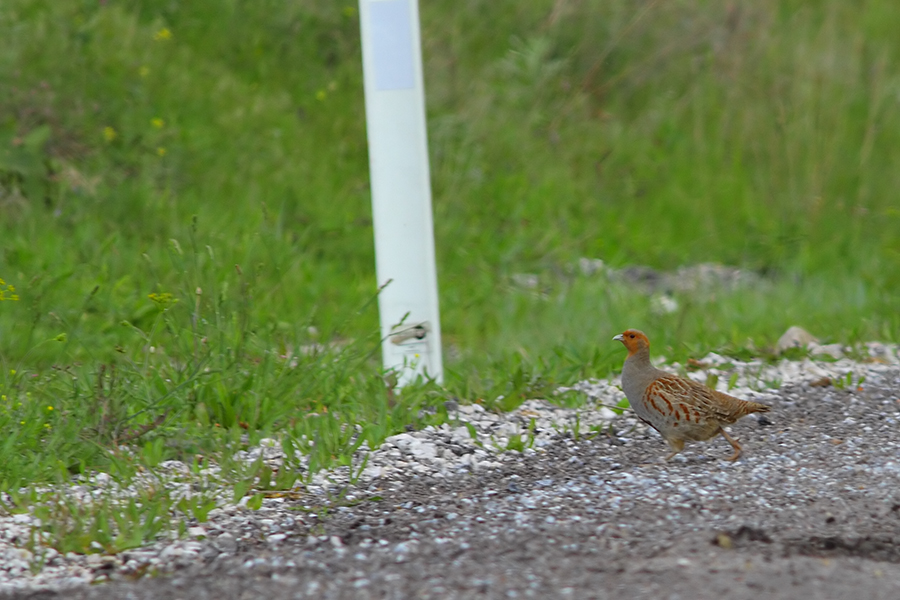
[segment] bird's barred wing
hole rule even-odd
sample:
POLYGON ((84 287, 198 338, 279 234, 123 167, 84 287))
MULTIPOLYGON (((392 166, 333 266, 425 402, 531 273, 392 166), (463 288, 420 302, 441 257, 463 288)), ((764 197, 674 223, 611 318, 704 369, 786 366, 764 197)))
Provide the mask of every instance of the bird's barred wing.
POLYGON ((730 424, 752 412, 757 412, 762 405, 747 402, 724 393, 713 390, 698 382, 674 375, 667 375, 656 380, 648 388, 648 396, 652 393, 656 403, 675 416, 684 415, 683 419, 695 422, 714 420, 722 424, 730 424))
POLYGON ((689 381, 676 376, 671 375, 660 377, 649 384, 645 391, 645 396, 644 400, 648 407, 665 419, 677 422, 700 423, 706 421, 708 417, 705 410, 692 401, 694 393, 689 381))

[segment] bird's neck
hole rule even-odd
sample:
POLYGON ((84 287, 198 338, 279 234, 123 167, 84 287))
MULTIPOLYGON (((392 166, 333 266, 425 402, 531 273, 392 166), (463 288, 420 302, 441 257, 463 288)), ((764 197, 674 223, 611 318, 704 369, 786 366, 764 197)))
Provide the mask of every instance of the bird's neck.
POLYGON ((649 348, 643 347, 629 354, 626 361, 633 364, 636 366, 647 366, 651 365, 650 358, 649 348))
POLYGON ((655 368, 650 364, 649 348, 643 348, 629 355, 625 361, 623 367, 621 379, 623 390, 633 405, 638 404, 647 386, 655 379, 659 376, 655 368))

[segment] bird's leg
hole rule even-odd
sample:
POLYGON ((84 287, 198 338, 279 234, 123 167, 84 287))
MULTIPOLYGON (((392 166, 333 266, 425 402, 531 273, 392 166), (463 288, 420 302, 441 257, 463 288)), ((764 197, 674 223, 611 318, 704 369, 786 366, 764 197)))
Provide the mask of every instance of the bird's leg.
POLYGON ((668 442, 672 450, 672 452, 666 456, 664 460, 668 461, 683 450, 685 442, 681 439, 667 439, 668 442))
POLYGON ((724 429, 720 427, 719 431, 723 437, 727 440, 734 449, 734 454, 726 460, 735 461, 741 456, 742 448, 738 442, 727 433, 724 429))

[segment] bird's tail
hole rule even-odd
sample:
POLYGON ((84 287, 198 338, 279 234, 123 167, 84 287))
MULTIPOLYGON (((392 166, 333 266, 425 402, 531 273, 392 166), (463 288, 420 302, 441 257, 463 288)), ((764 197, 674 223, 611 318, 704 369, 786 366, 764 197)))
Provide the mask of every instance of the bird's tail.
POLYGON ((757 412, 761 413, 770 411, 770 407, 756 402, 743 400, 716 390, 709 390, 716 401, 711 403, 712 411, 720 422, 726 424, 731 424, 743 417, 749 414, 757 412))
POLYGON ((744 414, 759 413, 765 413, 770 411, 771 407, 766 405, 751 401, 744 401, 744 414))

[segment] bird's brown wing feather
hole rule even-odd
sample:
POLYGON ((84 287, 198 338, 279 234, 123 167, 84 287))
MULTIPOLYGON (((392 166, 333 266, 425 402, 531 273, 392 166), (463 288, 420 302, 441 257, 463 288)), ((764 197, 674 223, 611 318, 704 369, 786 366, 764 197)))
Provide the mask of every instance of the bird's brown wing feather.
POLYGON ((758 403, 745 401, 721 392, 713 390, 698 382, 674 375, 668 375, 658 379, 655 383, 665 389, 668 393, 668 398, 697 411, 702 415, 703 420, 714 420, 722 424, 731 424, 746 415, 755 412, 767 412, 769 407, 758 403))

